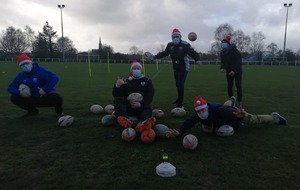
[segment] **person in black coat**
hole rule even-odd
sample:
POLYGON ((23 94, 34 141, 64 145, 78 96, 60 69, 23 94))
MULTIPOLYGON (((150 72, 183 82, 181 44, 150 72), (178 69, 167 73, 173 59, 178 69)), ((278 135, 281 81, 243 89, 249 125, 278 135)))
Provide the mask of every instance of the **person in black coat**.
POLYGON ((154 56, 154 59, 159 59, 167 56, 170 55, 173 65, 174 76, 176 84, 177 92, 177 99, 171 104, 176 104, 177 106, 175 107, 183 107, 184 95, 184 86, 187 75, 190 68, 190 60, 189 56, 195 60, 196 64, 201 64, 199 56, 199 54, 192 48, 191 47, 189 43, 183 40, 181 40, 181 34, 179 30, 175 28, 172 33, 172 41, 168 43, 164 51, 160 52, 154 56))
POLYGON ((143 126, 139 127, 139 132, 142 132, 148 129, 152 128, 152 127, 156 120, 152 115, 152 109, 151 104, 153 100, 154 94, 154 88, 151 79, 146 77, 142 73, 142 62, 135 60, 130 63, 130 70, 129 77, 121 79, 119 77, 113 87, 112 95, 113 93, 115 111, 114 115, 116 116, 118 124, 122 127, 126 128, 127 127, 134 127, 134 123, 127 118, 131 116, 135 116, 143 122, 143 126), (127 99, 128 95, 133 93, 138 93, 142 95, 142 101, 135 101, 131 102, 127 99))
MULTIPOLYGON (((234 129, 232 130, 237 130, 241 124, 249 124, 253 125, 258 124, 272 124, 287 125, 288 123, 286 119, 278 113, 274 112, 270 114, 258 115, 254 115, 247 112, 242 108, 236 107, 232 99, 227 100, 224 104, 220 104, 215 102, 207 102, 200 96, 196 96, 194 99, 194 105, 195 113, 191 117, 187 119, 176 129, 169 129, 166 134, 166 137, 179 137, 189 131, 195 124, 200 123, 204 126, 202 131, 209 133, 215 133, 219 136, 218 130, 221 126, 228 125, 234 129)), ((230 134, 224 136, 232 135, 234 133, 230 133, 230 134)))
POLYGON ((230 43, 230 36, 226 36, 221 42, 221 49, 222 47, 221 54, 221 65, 220 69, 222 73, 226 73, 227 84, 227 88, 228 98, 233 98, 234 94, 233 93, 233 84, 235 81, 235 85, 237 90, 237 96, 238 106, 241 106, 242 102, 242 67, 241 69, 242 63, 241 54, 239 50, 236 47, 236 46, 230 43))

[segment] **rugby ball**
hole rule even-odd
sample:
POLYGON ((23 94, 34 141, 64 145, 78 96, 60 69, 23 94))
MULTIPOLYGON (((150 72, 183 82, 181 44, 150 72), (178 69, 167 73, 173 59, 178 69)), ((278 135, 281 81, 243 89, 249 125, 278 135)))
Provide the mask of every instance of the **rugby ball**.
POLYGON ((150 130, 143 131, 141 134, 141 141, 144 143, 151 143, 155 140, 156 134, 154 130, 152 129, 148 129, 150 130))
POLYGON ((139 120, 137 117, 133 116, 129 116, 128 118, 133 124, 135 126, 138 124, 139 120))
POLYGON ((121 136, 122 140, 129 142, 135 139, 136 135, 136 131, 132 128, 127 128, 123 130, 121 136))
POLYGON ((185 149, 192 150, 196 149, 196 148, 198 144, 198 140, 196 136, 191 134, 186 135, 183 139, 182 144, 185 149))
POLYGON ((190 32, 188 35, 188 39, 191 41, 195 41, 197 38, 197 34, 194 32, 190 32))
POLYGON ((151 61, 154 59, 153 53, 152 55, 150 52, 145 52, 144 55, 145 59, 151 61))
POLYGON ((152 116, 156 118, 156 119, 160 119, 164 117, 164 112, 162 110, 158 109, 153 109, 152 112, 152 116))
POLYGON ((103 116, 101 120, 102 125, 105 126, 110 126, 115 124, 116 122, 116 117, 113 115, 108 114, 108 115, 103 116))
POLYGON ((177 108, 173 108, 171 111, 171 116, 176 117, 182 117, 186 115, 186 110, 185 112, 184 108, 176 107, 177 108))
POLYGON ((153 126, 153 130, 154 130, 157 136, 157 137, 162 138, 167 138, 166 135, 166 133, 169 129, 166 125, 162 124, 157 124, 153 126))
POLYGON ((130 102, 140 102, 144 99, 143 98, 142 94, 134 92, 135 93, 132 93, 127 96, 127 100, 130 102))
POLYGON ((114 106, 112 105, 106 105, 104 108, 105 113, 110 114, 112 114, 114 111, 114 106))
POLYGON ((232 127, 229 125, 223 125, 221 126, 215 130, 215 132, 218 136, 222 136, 226 137, 227 136, 232 136, 234 134, 234 130, 233 127, 232 127))
POLYGON ((99 114, 103 112, 103 110, 104 110, 102 106, 98 105, 94 104, 96 105, 92 105, 90 108, 90 111, 95 114, 99 114))
POLYGON ((27 96, 28 97, 32 96, 31 95, 31 90, 28 86, 24 84, 20 84, 18 89, 19 89, 20 92, 25 92, 25 93, 27 96))
POLYGON ((60 127, 67 127, 72 125, 74 121, 74 117, 70 115, 65 115, 61 117, 60 117, 57 122, 57 125, 60 127))

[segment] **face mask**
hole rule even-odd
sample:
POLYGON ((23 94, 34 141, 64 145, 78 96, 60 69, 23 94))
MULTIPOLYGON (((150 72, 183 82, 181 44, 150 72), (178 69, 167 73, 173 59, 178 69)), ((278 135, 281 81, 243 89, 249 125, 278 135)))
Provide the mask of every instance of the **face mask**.
POLYGON ((199 117, 200 118, 203 120, 207 119, 209 114, 208 111, 204 111, 206 112, 202 112, 201 114, 197 113, 197 114, 199 117))
POLYGON ((222 43, 221 44, 221 48, 224 49, 228 47, 229 46, 228 43, 224 42, 222 43))
POLYGON ((180 38, 173 38, 172 41, 174 44, 179 44, 180 42, 180 38))
POLYGON ((22 71, 26 72, 30 72, 31 71, 33 66, 31 65, 33 64, 25 64, 21 66, 22 71))
POLYGON ((133 69, 135 70, 132 70, 132 73, 133 77, 137 78, 141 76, 141 70, 137 69, 133 69))

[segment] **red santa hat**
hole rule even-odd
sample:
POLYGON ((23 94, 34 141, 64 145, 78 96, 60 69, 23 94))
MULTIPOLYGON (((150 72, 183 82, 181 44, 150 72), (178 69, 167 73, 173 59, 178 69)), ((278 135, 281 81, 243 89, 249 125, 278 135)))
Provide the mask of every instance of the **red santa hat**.
POLYGON ((221 41, 224 42, 228 42, 226 43, 230 44, 231 37, 228 35, 221 41))
POLYGON ((142 63, 140 61, 134 60, 136 61, 132 61, 130 64, 130 69, 131 71, 134 66, 136 67, 140 67, 138 68, 142 69, 142 63))
POLYGON ((208 107, 207 104, 207 102, 200 96, 196 96, 194 99, 194 107, 195 111, 198 111, 204 108, 208 107))
POLYGON ((174 28, 172 32, 172 37, 176 36, 180 36, 181 38, 181 34, 179 30, 180 29, 174 28))
POLYGON ((17 61, 19 65, 20 66, 25 63, 29 63, 28 62, 32 63, 31 59, 25 54, 20 54, 22 55, 17 56, 17 61))

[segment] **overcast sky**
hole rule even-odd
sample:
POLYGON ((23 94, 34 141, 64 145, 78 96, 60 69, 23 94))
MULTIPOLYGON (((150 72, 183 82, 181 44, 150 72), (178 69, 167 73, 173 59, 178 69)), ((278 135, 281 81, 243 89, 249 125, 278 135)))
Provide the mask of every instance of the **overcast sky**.
POLYGON ((64 4, 63 15, 64 36, 70 37, 78 51, 85 51, 98 48, 98 40, 100 36, 103 44, 112 46, 115 52, 128 53, 131 46, 136 46, 141 50, 157 53, 161 44, 166 45, 171 39, 171 33, 174 28, 178 28, 181 32, 183 39, 187 40, 188 33, 192 31, 196 32, 198 36, 198 40, 190 43, 198 51, 205 53, 210 50, 211 44, 214 40, 214 31, 221 24, 228 23, 236 30, 240 29, 247 35, 251 36, 253 32, 262 32, 266 36, 265 45, 269 45, 272 42, 276 43, 280 49, 283 49, 285 22, 287 9, 282 5, 285 3, 294 3, 289 9, 287 37, 286 47, 295 51, 300 50, 300 0, 294 0, 286 1, 278 0, 162 0, 0 0, 1 4, 0 9, 0 32, 4 31, 7 27, 12 26, 16 28, 24 29, 26 25, 30 26, 35 32, 41 31, 47 20, 60 37, 61 35, 61 13, 58 4, 64 4))

